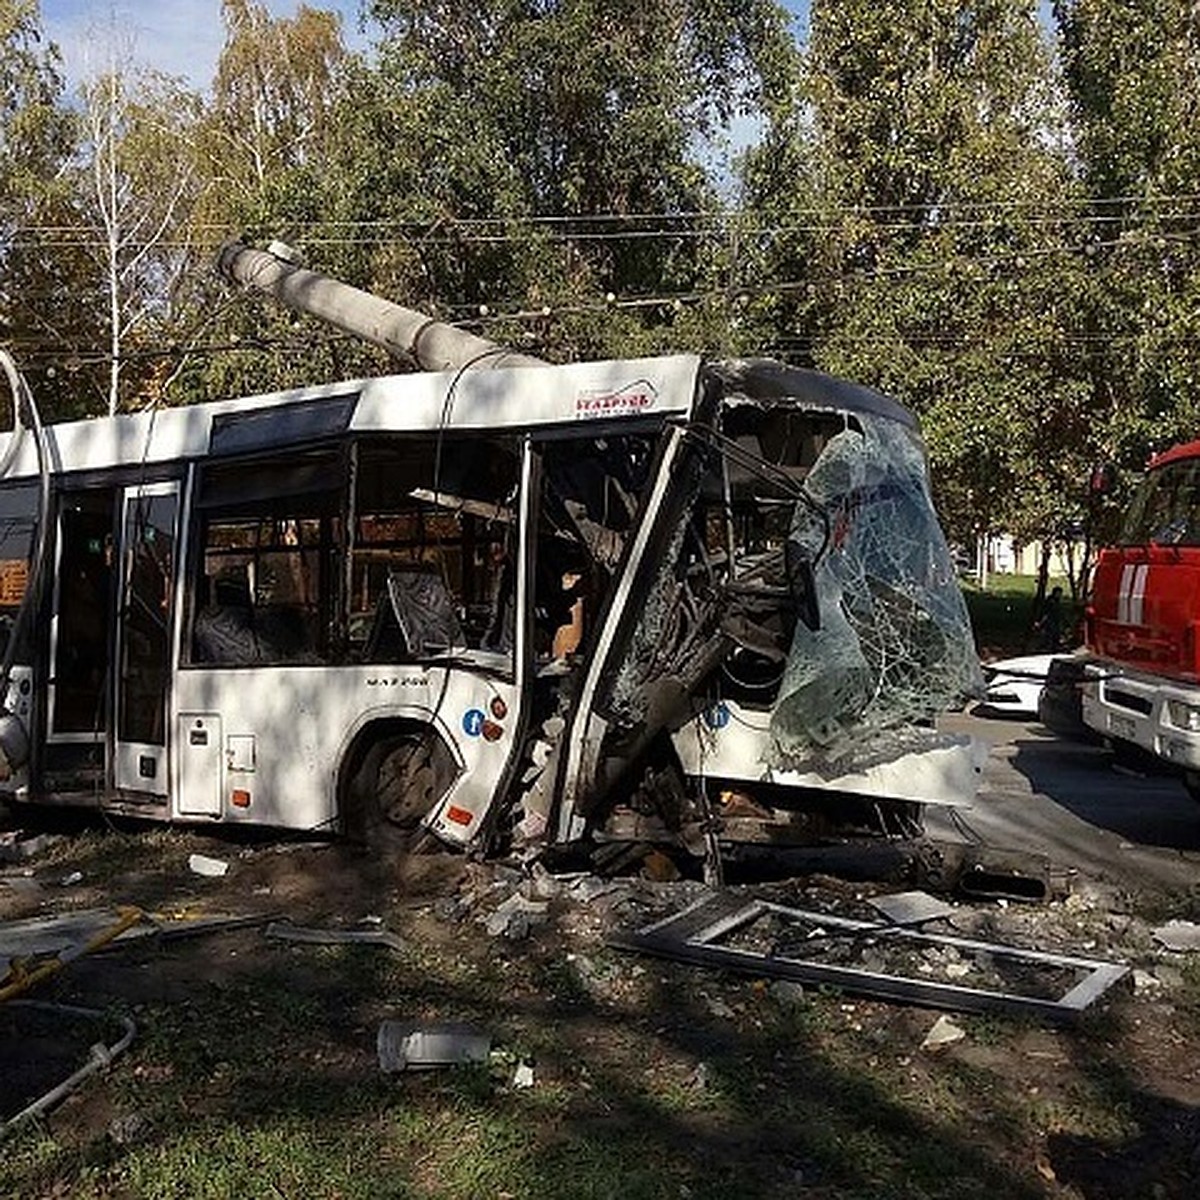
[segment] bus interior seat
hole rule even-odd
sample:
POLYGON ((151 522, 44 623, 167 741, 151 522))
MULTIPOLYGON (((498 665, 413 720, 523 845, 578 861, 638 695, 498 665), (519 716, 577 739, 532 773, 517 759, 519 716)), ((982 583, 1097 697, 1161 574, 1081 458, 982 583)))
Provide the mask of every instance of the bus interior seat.
POLYGON ((467 645, 454 605, 453 598, 440 573, 429 569, 393 569, 389 570, 386 587, 380 594, 365 651, 365 661, 397 661, 466 649, 467 645))

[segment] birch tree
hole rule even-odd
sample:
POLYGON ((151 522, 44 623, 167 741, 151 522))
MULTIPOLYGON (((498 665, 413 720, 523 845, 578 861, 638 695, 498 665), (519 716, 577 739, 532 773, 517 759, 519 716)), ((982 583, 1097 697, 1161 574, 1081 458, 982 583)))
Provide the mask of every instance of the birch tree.
POLYGON ((226 37, 213 84, 213 98, 202 136, 210 176, 220 184, 220 209, 239 212, 243 221, 261 221, 287 194, 296 174, 324 164, 342 91, 343 71, 348 57, 342 40, 340 15, 301 4, 294 17, 273 17, 265 5, 251 0, 221 0, 226 37))
POLYGON ((188 252, 187 222, 199 188, 192 152, 192 135, 198 115, 198 101, 178 81, 154 72, 138 73, 117 66, 82 88, 82 117, 86 135, 81 164, 81 178, 87 181, 81 197, 82 210, 95 234, 97 262, 104 282, 108 337, 107 411, 117 413, 127 395, 136 392, 136 380, 123 388, 123 380, 134 363, 133 349, 167 326, 171 296, 183 271, 192 265, 188 252))

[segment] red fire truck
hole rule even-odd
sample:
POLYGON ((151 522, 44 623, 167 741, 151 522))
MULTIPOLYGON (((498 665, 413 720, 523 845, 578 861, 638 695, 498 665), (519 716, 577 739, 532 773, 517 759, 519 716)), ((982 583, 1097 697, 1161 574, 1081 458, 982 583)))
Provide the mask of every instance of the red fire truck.
POLYGON ((1092 659, 1086 667, 1082 701, 1084 723, 1111 741, 1118 753, 1146 754, 1179 771, 1192 797, 1200 799, 1200 478, 1200 440, 1177 446, 1155 457, 1132 500, 1117 542, 1100 553, 1086 615, 1086 643, 1092 659))

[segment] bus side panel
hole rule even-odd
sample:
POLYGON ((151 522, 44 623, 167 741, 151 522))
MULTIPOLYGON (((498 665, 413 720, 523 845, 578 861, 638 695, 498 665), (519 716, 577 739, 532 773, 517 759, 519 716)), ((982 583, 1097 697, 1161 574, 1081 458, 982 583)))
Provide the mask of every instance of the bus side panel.
POLYGON ((195 768, 181 768, 173 812, 184 819, 203 813, 226 820, 296 829, 335 831, 339 817, 336 790, 343 759, 358 732, 373 722, 400 719, 435 726, 461 767, 457 779, 427 823, 443 838, 463 845, 472 840, 493 803, 510 757, 516 750, 520 698, 515 686, 472 672, 396 665, 331 668, 291 666, 232 669, 184 669, 178 676, 181 758, 196 751, 195 768), (212 772, 225 770, 219 811, 214 811, 212 772), (192 729, 208 735, 198 747, 191 744, 192 729))
POLYGON ((176 738, 178 770, 174 815, 182 817, 205 816, 219 819, 223 813, 225 789, 224 769, 224 746, 221 717, 217 712, 182 711, 176 723, 176 738))

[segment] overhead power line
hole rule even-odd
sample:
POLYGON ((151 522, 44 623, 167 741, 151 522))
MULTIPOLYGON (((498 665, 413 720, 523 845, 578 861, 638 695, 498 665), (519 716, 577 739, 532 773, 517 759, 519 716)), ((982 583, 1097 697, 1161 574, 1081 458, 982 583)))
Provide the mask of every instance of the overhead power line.
MULTIPOLYGON (((288 235, 318 245, 386 244, 395 235, 417 236, 426 244, 460 244, 463 240, 500 243, 525 240, 515 231, 544 228, 560 240, 595 240, 717 236, 735 232, 741 235, 829 232, 851 216, 896 216, 896 220, 874 220, 871 228, 883 232, 993 228, 998 218, 1021 212, 1020 226, 1056 225, 1064 221, 1086 226, 1200 220, 1200 192, 1182 192, 1149 197, 1128 196, 1098 199, 947 201, 930 204, 800 206, 785 220, 766 221, 755 210, 607 213, 572 215, 521 215, 429 221, 397 218, 287 222, 288 235), (1153 212, 1126 211, 1130 205, 1148 206, 1153 212), (922 219, 903 219, 906 214, 922 214, 922 219)), ((82 222, 10 225, 0 247, 22 244, 24 238, 38 238, 42 244, 107 248, 95 229, 82 222)), ((174 250, 197 249, 197 239, 223 240, 240 232, 221 222, 188 225, 189 240, 164 240, 157 245, 174 250)), ((139 248, 147 243, 129 243, 139 248)))

